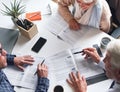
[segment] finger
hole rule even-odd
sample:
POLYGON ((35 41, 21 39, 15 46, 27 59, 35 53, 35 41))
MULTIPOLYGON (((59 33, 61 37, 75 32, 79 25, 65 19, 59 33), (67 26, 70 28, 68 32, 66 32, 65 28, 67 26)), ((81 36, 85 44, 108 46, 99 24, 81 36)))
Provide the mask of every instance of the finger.
POLYGON ((33 62, 35 60, 32 58, 24 58, 25 61, 28 61, 33 62))
POLYGON ((7 53, 7 51, 3 49, 2 50, 2 54, 5 56, 7 53))
POLYGON ((23 61, 24 64, 33 65, 33 62, 27 61, 23 61))
POLYGON ((77 72, 77 76, 79 80, 82 80, 80 73, 81 72, 77 72))
POLYGON ((78 80, 77 79, 76 75, 72 72, 71 74, 74 81, 78 80))
POLYGON ((38 67, 39 71, 41 68, 41 64, 39 62, 38 67))
POLYGON ((31 60, 35 59, 30 55, 24 55, 26 56, 22 56, 26 59, 33 59, 31 60))
POLYGON ((82 76, 82 79, 86 86, 87 86, 87 84, 86 80, 84 76, 82 76))
POLYGON ((86 50, 89 51, 94 51, 96 49, 92 48, 85 48, 84 51, 86 50))
POLYGON ((88 59, 90 56, 87 54, 86 53, 85 59, 88 59))
POLYGON ((24 67, 23 67, 19 65, 20 66, 16 66, 21 70, 24 71, 24 67))
POLYGON ((82 76, 82 79, 85 83, 86 81, 86 80, 84 76, 82 76))
POLYGON ((34 58, 30 55, 24 55, 26 56, 22 56, 25 58, 34 58))
POLYGON ((49 69, 48 68, 45 64, 45 69, 49 69))
POLYGON ((45 68, 45 64, 42 64, 43 68, 45 68))
POLYGON ((73 85, 72 81, 71 81, 68 79, 66 79, 67 83, 71 86, 73 85))

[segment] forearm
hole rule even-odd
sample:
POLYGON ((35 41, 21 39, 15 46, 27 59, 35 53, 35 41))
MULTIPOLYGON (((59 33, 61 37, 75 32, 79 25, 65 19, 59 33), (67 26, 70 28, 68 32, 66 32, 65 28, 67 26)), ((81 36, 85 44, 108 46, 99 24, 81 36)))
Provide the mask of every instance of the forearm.
POLYGON ((101 30, 106 33, 108 33, 110 30, 110 26, 111 26, 110 22, 110 18, 108 19, 103 19, 100 24, 100 30, 101 30))
POLYGON ((10 65, 14 65, 14 57, 16 57, 16 55, 8 54, 7 55, 7 64, 10 65))
POLYGON ((47 92, 47 91, 49 87, 49 79, 47 78, 38 78, 38 84, 35 92, 47 92))
POLYGON ((73 3, 72 0, 61 0, 58 2, 58 10, 60 14, 64 18, 65 21, 68 22, 75 17, 71 14, 71 11, 69 10, 69 5, 71 5, 73 3), (66 2, 69 1, 69 2, 66 2), (71 2, 70 2, 71 1, 71 2))
POLYGON ((103 6, 101 18, 100 25, 100 29, 105 32, 108 33, 110 29, 111 23, 110 19, 111 21, 111 14, 110 9, 107 3, 105 2, 103 2, 103 6))

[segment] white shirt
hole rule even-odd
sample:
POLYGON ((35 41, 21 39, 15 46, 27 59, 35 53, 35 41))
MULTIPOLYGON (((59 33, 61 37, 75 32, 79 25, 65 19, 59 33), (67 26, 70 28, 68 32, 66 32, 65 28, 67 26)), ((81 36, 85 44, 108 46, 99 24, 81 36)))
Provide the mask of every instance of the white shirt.
MULTIPOLYGON (((107 92, 120 92, 120 84, 116 82, 115 83, 113 87, 113 88, 108 89, 107 92)), ((97 64, 104 69, 105 69, 105 65, 103 61, 101 61, 97 64)))

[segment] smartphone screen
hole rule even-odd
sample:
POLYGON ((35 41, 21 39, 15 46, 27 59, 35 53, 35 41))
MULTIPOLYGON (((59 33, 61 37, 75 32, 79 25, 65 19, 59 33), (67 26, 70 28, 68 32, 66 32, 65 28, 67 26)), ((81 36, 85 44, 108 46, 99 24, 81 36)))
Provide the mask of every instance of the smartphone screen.
POLYGON ((32 46, 32 51, 36 52, 40 52, 39 51, 43 46, 46 42, 47 40, 44 38, 40 37, 33 47, 32 46))

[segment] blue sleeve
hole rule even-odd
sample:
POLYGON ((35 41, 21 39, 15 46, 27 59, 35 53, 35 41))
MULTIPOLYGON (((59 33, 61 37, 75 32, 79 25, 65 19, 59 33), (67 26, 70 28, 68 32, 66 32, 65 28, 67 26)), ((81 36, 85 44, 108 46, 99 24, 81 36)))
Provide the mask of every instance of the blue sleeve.
POLYGON ((10 65, 14 65, 14 57, 16 57, 16 55, 7 54, 6 57, 7 55, 7 64, 10 65))
POLYGON ((47 91, 49 87, 49 79, 47 78, 45 78, 41 77, 43 78, 38 78, 38 84, 35 92, 47 92, 47 91))

